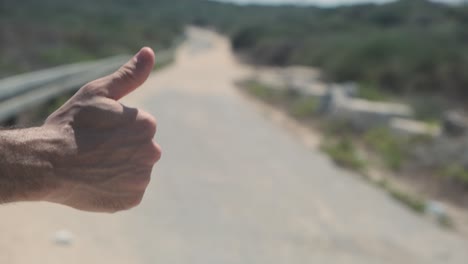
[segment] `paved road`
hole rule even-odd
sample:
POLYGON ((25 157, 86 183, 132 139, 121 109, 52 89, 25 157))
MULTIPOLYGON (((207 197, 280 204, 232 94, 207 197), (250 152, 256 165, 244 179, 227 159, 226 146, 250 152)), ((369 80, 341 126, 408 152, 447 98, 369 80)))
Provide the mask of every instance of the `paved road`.
POLYGON ((16 264, 21 263, 136 263, 197 264, 350 263, 468 263, 468 241, 451 232, 443 230, 407 210, 382 193, 346 172, 334 167, 319 151, 307 149, 294 136, 265 118, 254 105, 237 93, 232 82, 246 71, 234 62, 226 40, 212 33, 191 29, 188 40, 179 50, 175 65, 153 75, 144 87, 127 99, 127 103, 143 107, 157 116, 159 123, 158 140, 164 148, 164 156, 157 168, 143 204, 135 210, 115 215, 88 214, 49 204, 19 204, 0 207, 0 263, 16 264), (52 240, 53 233, 65 228, 74 234, 73 244, 59 247, 52 240))

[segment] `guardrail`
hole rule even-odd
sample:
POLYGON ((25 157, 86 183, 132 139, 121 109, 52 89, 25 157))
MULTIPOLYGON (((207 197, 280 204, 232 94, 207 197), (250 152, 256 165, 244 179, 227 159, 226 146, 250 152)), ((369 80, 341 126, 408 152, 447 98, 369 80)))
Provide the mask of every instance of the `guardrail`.
MULTIPOLYGON (((106 75, 114 71, 131 58, 129 55, 122 55, 96 61, 88 62, 83 62, 69 65, 65 65, 38 71, 14 76, 0 80, 0 123, 7 121, 16 116, 20 113, 31 109, 67 92, 79 89, 80 87, 88 82, 106 75)), ((157 67, 162 67, 173 61, 175 49, 169 49, 167 50, 158 50, 156 58, 157 67)))
POLYGON ((88 82, 95 79, 106 75, 114 71, 131 57, 123 55, 97 61, 78 63, 70 65, 61 66, 29 73, 18 75, 0 80, 0 122, 4 122, 24 111, 44 103, 53 98, 70 91, 77 89, 88 82))

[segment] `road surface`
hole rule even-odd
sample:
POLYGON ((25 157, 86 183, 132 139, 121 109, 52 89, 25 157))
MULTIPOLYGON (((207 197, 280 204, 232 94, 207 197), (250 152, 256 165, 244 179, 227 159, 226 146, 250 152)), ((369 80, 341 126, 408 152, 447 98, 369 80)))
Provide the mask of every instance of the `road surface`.
POLYGON ((453 232, 444 230, 412 213, 383 193, 345 171, 338 169, 317 150, 309 150, 291 134, 262 115, 255 106, 238 93, 233 83, 248 70, 233 60, 227 40, 213 33, 192 28, 188 32, 188 38, 177 52, 177 60, 173 65, 154 74, 143 87, 126 99, 126 103, 146 109, 157 117, 159 124, 157 138, 164 150, 163 158, 155 169, 152 182, 141 206, 131 211, 113 215, 89 214, 50 204, 15 204, 0 207, 0 263, 10 264, 35 263, 57 264, 62 263, 135 263, 194 264, 357 263, 361 264, 392 263, 468 263, 468 242, 453 232), (74 237, 69 245, 54 244, 54 234, 60 230, 68 230, 74 237))

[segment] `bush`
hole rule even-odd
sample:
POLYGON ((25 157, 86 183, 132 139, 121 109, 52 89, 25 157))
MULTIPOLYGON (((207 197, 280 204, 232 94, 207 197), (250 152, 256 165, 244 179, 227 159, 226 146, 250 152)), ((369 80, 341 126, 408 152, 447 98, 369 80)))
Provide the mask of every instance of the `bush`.
POLYGON ((346 138, 340 138, 336 142, 329 140, 325 141, 325 142, 322 146, 322 150, 330 156, 334 162, 340 166, 352 169, 361 172, 363 172, 366 166, 364 160, 360 158, 357 151, 355 146, 353 144, 350 139, 346 138))
POLYGON ((467 169, 462 166, 458 164, 452 164, 443 169, 442 174, 443 176, 448 177, 457 181, 466 186, 468 186, 468 169, 467 169))
POLYGON ((360 85, 358 90, 357 97, 368 100, 373 101, 384 101, 388 100, 389 96, 387 95, 376 86, 368 84, 364 84, 360 85))
POLYGON ((419 213, 423 213, 425 210, 425 202, 417 197, 401 191, 396 189, 392 187, 391 186, 388 190, 391 196, 395 199, 401 202, 408 207, 413 210, 419 213))
POLYGON ((146 0, 124 1, 106 1, 98 6, 93 0, 44 0, 39 2, 34 0, 3 0, 0 8, 2 24, 9 30, 0 30, 0 57, 9 64, 7 69, 0 62, 0 76, 20 71, 47 67, 86 57, 94 58, 108 56, 119 53, 132 53, 144 44, 163 49, 173 44, 173 40, 182 34, 184 26, 191 23, 208 26, 229 34, 235 50, 247 55, 251 62, 282 65, 299 64, 320 67, 327 78, 336 81, 351 81, 374 84, 379 90, 368 89, 363 96, 380 100, 375 91, 395 92, 403 94, 413 94, 430 93, 458 98, 461 102, 468 97, 468 51, 466 47, 468 40, 468 8, 455 7, 422 0, 402 0, 380 5, 345 6, 328 9, 314 7, 272 6, 239 6, 211 1, 177 0, 146 0), (50 49, 67 50, 71 52, 51 52, 50 49))
POLYGON ((328 121, 324 123, 324 125, 323 129, 326 135, 331 136, 345 137, 349 135, 352 130, 350 130, 350 126, 351 125, 346 122, 342 121, 328 121))
POLYGON ((302 97, 297 99, 291 104, 291 108, 290 111, 292 115, 298 118, 303 118, 308 117, 312 115, 317 111, 318 107, 318 103, 317 99, 309 97, 302 97))
POLYGON ((406 153, 403 148, 403 144, 386 129, 384 128, 375 128, 370 130, 366 133, 364 137, 364 141, 370 146, 372 150, 376 152, 383 161, 388 168, 396 170, 400 169, 402 165, 406 158, 406 153))
POLYGON ((281 96, 280 91, 277 91, 260 83, 253 81, 249 81, 244 84, 243 85, 249 93, 263 100, 268 101, 272 101, 280 97, 281 96))

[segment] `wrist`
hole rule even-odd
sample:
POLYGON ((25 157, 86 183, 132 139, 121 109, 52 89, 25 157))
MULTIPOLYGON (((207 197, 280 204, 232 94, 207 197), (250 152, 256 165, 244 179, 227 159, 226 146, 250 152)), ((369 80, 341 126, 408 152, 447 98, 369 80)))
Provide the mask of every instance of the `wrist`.
POLYGON ((59 184, 54 174, 54 165, 53 161, 60 151, 60 146, 61 138, 58 132, 51 128, 40 127, 36 128, 0 131, 0 163, 0 199, 6 202, 29 201, 37 201, 44 200, 53 193, 59 184))

